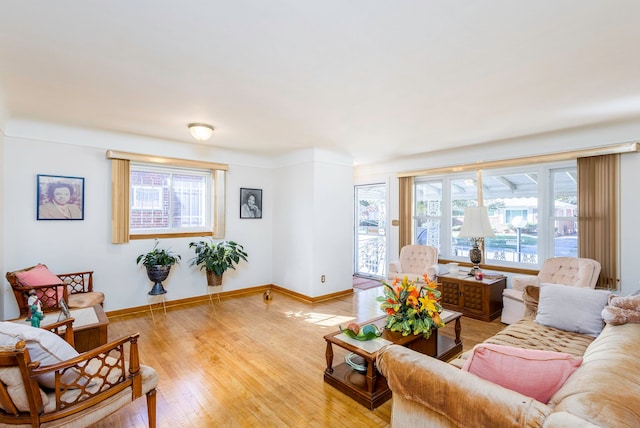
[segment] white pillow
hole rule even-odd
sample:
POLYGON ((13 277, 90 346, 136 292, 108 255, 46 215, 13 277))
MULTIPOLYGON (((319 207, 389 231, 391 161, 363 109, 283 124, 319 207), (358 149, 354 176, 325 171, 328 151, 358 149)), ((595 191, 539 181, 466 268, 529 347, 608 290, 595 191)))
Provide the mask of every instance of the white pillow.
POLYGON ((540 293, 537 313, 535 321, 540 324, 566 331, 596 336, 600 333, 603 327, 602 310, 607 304, 610 291, 555 284, 544 284, 540 284, 540 293))
MULTIPOLYGON (((0 370, 0 381, 5 384, 6 388, 11 400, 18 410, 24 412, 28 412, 30 411, 28 399, 22 377, 21 372, 19 367, 2 367, 0 370)), ((49 398, 40 388, 39 390, 44 407, 49 403, 49 398)), ((7 411, 9 410, 4 408, 0 402, 0 409, 7 411)), ((13 349, 15 347, 5 347, 13 349)))
MULTIPOLYGON (((0 322, 0 345, 7 345, 12 346, 21 340, 25 342, 32 361, 39 361, 41 365, 49 365, 58 363, 78 356, 79 354, 75 349, 59 336, 47 330, 17 323, 11 322, 0 322)), ((39 376, 38 382, 42 387, 55 388, 55 375, 54 372, 39 376)), ((77 377, 77 373, 68 372, 63 380, 68 383, 77 377)))

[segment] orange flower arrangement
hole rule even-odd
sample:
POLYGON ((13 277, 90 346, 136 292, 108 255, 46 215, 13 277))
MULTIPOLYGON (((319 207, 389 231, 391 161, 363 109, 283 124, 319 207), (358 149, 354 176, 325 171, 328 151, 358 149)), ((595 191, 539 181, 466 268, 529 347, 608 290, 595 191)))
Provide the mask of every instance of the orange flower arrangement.
POLYGON ((387 322, 385 327, 391 331, 402 332, 403 336, 411 334, 423 334, 425 338, 429 337, 433 328, 443 327, 445 325, 440 316, 442 308, 439 302, 441 298, 441 292, 436 289, 438 285, 423 274, 424 286, 416 286, 415 281, 409 281, 406 275, 401 282, 397 277, 390 285, 383 281, 384 296, 380 296, 376 299, 382 303, 380 307, 387 315, 387 322))

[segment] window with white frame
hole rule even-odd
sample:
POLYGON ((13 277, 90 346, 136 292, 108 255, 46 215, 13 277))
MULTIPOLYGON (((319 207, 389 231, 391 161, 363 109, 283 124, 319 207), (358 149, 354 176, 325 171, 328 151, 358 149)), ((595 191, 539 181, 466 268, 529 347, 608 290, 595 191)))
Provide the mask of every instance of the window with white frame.
POLYGON ((476 171, 442 176, 416 177, 414 187, 414 243, 437 246, 441 258, 468 262, 468 254, 472 244, 469 239, 458 237, 464 218, 464 207, 476 206, 480 192, 496 237, 485 239, 485 262, 491 265, 531 267, 539 266, 544 259, 555 256, 577 256, 577 186, 575 161, 549 164, 480 171, 480 176, 476 171), (481 182, 481 188, 477 187, 479 177, 481 182))
POLYGON ((563 169, 556 169, 551 171, 551 178, 553 201, 553 210, 551 214, 551 231, 554 237, 552 251, 555 256, 561 256, 578 257, 577 225, 578 227, 577 193, 577 173, 575 168, 563 169))
POLYGON ((422 245, 427 245, 436 247, 440 247, 440 233, 442 222, 442 181, 437 180, 431 181, 423 181, 416 184, 414 189, 416 202, 414 219, 416 243, 422 245))
POLYGON ((182 168, 132 163, 130 169, 130 234, 169 233, 176 233, 210 231, 213 223, 212 202, 213 176, 212 171, 193 168, 182 168))

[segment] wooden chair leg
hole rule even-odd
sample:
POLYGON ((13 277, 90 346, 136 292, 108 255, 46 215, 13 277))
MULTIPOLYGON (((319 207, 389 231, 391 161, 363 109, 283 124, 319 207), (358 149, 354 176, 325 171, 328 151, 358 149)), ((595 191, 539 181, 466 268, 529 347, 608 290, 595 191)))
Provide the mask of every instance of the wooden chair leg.
POLYGON ((146 393, 149 428, 156 428, 156 390, 155 388, 146 393))

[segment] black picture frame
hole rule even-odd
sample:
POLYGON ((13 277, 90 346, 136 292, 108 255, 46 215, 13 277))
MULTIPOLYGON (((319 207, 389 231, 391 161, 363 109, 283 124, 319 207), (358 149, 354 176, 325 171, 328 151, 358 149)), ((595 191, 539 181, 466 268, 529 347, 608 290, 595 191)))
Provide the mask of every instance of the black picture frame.
POLYGON ((262 219, 262 189, 244 188, 240 188, 240 219, 262 219), (252 196, 253 198, 253 202, 249 201, 252 196))
POLYGON ((78 177, 60 176, 37 174, 37 220, 84 220, 84 177, 78 177), (55 200, 57 191, 57 200, 65 202, 64 204, 57 203, 55 200))

